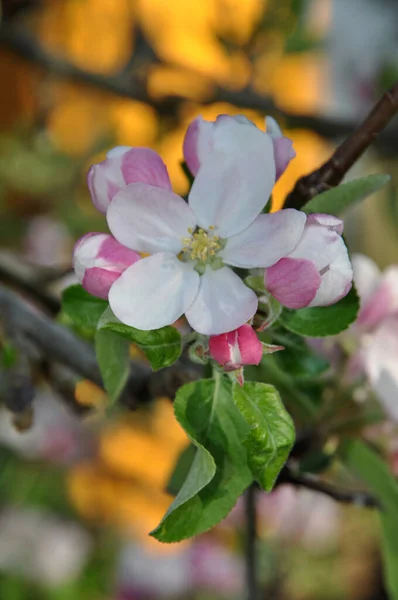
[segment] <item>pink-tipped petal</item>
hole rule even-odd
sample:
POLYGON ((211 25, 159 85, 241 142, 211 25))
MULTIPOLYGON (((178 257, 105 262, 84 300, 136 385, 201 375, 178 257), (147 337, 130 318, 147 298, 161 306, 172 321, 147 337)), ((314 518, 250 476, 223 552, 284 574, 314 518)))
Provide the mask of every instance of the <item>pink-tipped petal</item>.
POLYGON ((120 275, 120 272, 110 271, 97 267, 93 267, 85 270, 84 279, 83 277, 82 285, 86 291, 95 296, 107 300, 109 291, 113 283, 117 280, 120 275))
POLYGON ((212 138, 214 126, 214 122, 204 120, 202 117, 197 117, 189 126, 184 137, 183 148, 183 152, 185 161, 189 169, 195 177, 202 162, 204 161, 209 152, 212 147, 212 138))
POLYGON ((84 235, 75 245, 73 257, 73 262, 76 275, 78 279, 86 290, 90 293, 101 298, 107 299, 109 290, 111 286, 121 274, 124 270, 142 258, 138 253, 121 245, 110 234, 95 233, 84 235))
POLYGON ((118 146, 109 151, 106 158, 103 162, 93 165, 88 172, 87 181, 94 205, 101 212, 105 213, 114 196, 129 183, 141 182, 171 190, 171 185, 166 166, 158 154, 149 148, 133 148, 125 146, 118 146))
POLYGON ((313 263, 321 277, 321 284, 314 299, 310 302, 310 306, 326 306, 335 303, 349 291, 353 276, 352 268, 344 241, 340 235, 333 229, 307 219, 307 223, 302 237, 293 251, 289 254, 289 258, 305 259, 313 263))
POLYGON ((270 214, 260 214, 249 227, 242 232, 228 239, 225 248, 219 253, 226 263, 236 267, 246 268, 263 267, 270 267, 292 251, 302 236, 306 221, 306 215, 302 212, 292 209, 286 209, 270 214))
POLYGON ((140 182, 166 189, 171 190, 172 188, 166 165, 158 154, 154 151, 148 148, 137 147, 130 149, 121 156, 121 171, 126 185, 132 183, 140 182))
POLYGON ((186 312, 186 317, 189 323, 194 330, 205 335, 216 335, 236 329, 252 318, 257 309, 258 303, 256 294, 244 284, 240 278, 227 266, 217 270, 213 270, 208 267, 200 280, 200 287, 197 295, 192 304, 186 312))
POLYGON ((269 292, 284 306, 291 309, 298 309, 308 306, 315 297, 318 290, 321 284, 321 277, 315 265, 310 261, 303 259, 283 258, 277 263, 265 271, 265 285, 269 292))
POLYGON ((278 180, 283 173, 284 173, 290 162, 297 155, 293 147, 293 143, 291 139, 286 137, 282 137, 273 141, 274 152, 274 156, 276 172, 276 180, 278 180))

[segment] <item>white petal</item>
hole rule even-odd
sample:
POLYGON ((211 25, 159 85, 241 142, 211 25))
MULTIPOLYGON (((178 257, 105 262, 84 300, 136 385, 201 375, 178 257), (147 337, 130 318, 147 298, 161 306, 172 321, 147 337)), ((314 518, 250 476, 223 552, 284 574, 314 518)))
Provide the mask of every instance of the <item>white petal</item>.
POLYGON ((269 199, 275 180, 275 166, 272 139, 252 124, 242 123, 233 119, 221 119, 213 135, 214 148, 204 160, 192 186, 188 201, 196 215, 198 224, 203 227, 215 226, 217 234, 223 237, 229 237, 246 229, 259 214, 269 199))
POLYGON ((117 193, 107 211, 107 217, 109 228, 118 241, 128 247, 141 252, 151 253, 169 251, 178 254, 183 245, 182 238, 188 235, 188 228, 195 228, 195 219, 193 213, 183 199, 168 190, 142 183, 133 183, 117 193))
POLYGON ((186 312, 186 318, 194 330, 205 335, 216 335, 234 330, 249 320, 256 312, 258 303, 256 294, 245 285, 240 278, 227 267, 214 271, 208 267, 200 280, 200 285, 198 293, 192 304, 186 312))
POLYGON ((109 293, 109 302, 114 313, 123 323, 142 330, 152 330, 174 323, 187 309, 192 303, 197 293, 199 285, 199 275, 193 268, 191 264, 181 262, 172 253, 159 253, 152 256, 142 259, 127 269, 112 286, 109 293))
POLYGON ((303 233, 306 220, 306 215, 302 212, 292 209, 285 209, 271 214, 259 215, 246 230, 228 239, 226 246, 220 254, 224 261, 233 266, 245 268, 262 267, 270 267, 288 254, 297 244, 303 233))

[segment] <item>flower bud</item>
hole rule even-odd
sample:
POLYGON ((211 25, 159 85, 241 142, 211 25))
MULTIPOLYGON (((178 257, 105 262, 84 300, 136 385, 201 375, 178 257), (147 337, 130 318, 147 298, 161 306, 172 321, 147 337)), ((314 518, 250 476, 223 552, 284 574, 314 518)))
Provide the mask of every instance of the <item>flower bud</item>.
POLYGON ((107 158, 102 162, 92 165, 87 176, 87 181, 94 205, 100 212, 105 213, 111 201, 118 191, 125 188, 128 184, 140 182, 171 190, 171 185, 166 166, 158 154, 149 148, 118 146, 107 153, 107 158))
POLYGON ((252 327, 247 323, 237 329, 228 333, 210 337, 209 344, 209 350, 211 357, 224 367, 224 370, 229 371, 235 370, 245 365, 258 365, 261 360, 263 352, 263 348, 261 343, 252 327))
POLYGON ((351 288, 353 275, 353 271, 345 244, 341 236, 343 229, 343 222, 335 216, 321 214, 313 214, 308 216, 302 237, 292 252, 265 271, 265 285, 267 289, 280 303, 288 308, 295 309, 317 306, 325 306, 335 303, 346 295, 351 288))
POLYGON ((139 254, 133 250, 127 248, 119 243, 110 234, 96 233, 91 233, 84 236, 78 240, 75 246, 73 256, 73 264, 76 275, 81 284, 90 294, 104 299, 108 299, 108 293, 112 285, 125 270, 141 258, 139 254))

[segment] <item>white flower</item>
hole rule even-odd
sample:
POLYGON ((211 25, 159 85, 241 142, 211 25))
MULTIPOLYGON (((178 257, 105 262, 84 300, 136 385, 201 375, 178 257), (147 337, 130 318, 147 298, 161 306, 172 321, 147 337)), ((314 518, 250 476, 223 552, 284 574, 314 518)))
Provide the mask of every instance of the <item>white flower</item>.
POLYGON ((275 180, 275 165, 272 138, 247 121, 224 119, 215 130, 212 141, 212 148, 202 162, 189 195, 188 203, 167 189, 143 183, 131 183, 117 193, 108 207, 107 218, 111 232, 120 243, 139 252, 151 254, 125 270, 112 286, 109 293, 110 306, 117 317, 124 323, 142 330, 151 330, 173 323, 184 314, 193 329, 205 335, 217 335, 236 329, 252 318, 257 309, 257 297, 232 270, 230 266, 243 268, 270 267, 293 250, 302 235, 306 219, 304 214, 293 209, 280 211, 274 214, 260 214, 270 196, 275 180))

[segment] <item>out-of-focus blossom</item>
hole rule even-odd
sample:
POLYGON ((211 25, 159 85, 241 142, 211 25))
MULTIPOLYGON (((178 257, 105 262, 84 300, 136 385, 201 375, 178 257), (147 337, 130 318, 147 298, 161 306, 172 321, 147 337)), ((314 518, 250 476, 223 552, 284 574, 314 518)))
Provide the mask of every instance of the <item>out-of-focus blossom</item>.
MULTIPOLYGON (((217 143, 222 143, 222 138, 219 134, 218 130, 225 121, 232 120, 238 123, 245 124, 255 127, 255 125, 245 117, 241 115, 235 116, 221 115, 214 121, 208 121, 200 117, 196 118, 189 126, 184 139, 183 148, 185 160, 192 174, 196 176, 200 166, 204 163, 210 151, 214 148, 217 143)), ((292 141, 283 135, 276 121, 270 117, 266 117, 266 123, 267 133, 262 132, 264 136, 268 136, 272 139, 274 153, 275 169, 276 173, 275 180, 278 180, 287 167, 291 159, 295 157, 292 141)), ((224 143, 228 143, 227 139, 224 143)))
POLYGON ((29 261, 38 265, 49 267, 55 267, 69 264, 70 258, 71 239, 65 225, 59 221, 48 216, 38 216, 31 220, 28 226, 25 240, 26 254, 29 261))
POLYGON ((133 599, 170 598, 184 597, 190 588, 190 556, 185 545, 181 550, 168 553, 152 550, 144 546, 135 544, 127 544, 123 548, 120 558, 118 580, 120 589, 117 598, 121 600, 133 599))
POLYGON ((167 169, 159 155, 149 148, 135 148, 124 146, 117 146, 107 153, 107 158, 102 162, 91 166, 87 178, 88 185, 94 204, 99 211, 105 213, 114 196, 121 190, 131 183, 140 182, 170 190, 171 185, 167 169))
POLYGON ((289 485, 281 485, 271 494, 258 494, 258 508, 260 521, 265 535, 269 535, 299 544, 310 550, 318 550, 327 549, 336 542, 339 530, 339 507, 333 500, 324 495, 303 489, 298 490, 289 485))
POLYGON ((193 589, 206 590, 223 595, 237 594, 242 593, 244 577, 244 567, 242 559, 210 537, 203 536, 194 542, 190 549, 190 558, 191 586, 193 589))
POLYGON ((262 344, 258 338, 256 333, 250 325, 246 324, 233 331, 216 336, 211 336, 209 342, 209 352, 213 359, 223 366, 226 371, 236 370, 245 365, 259 365, 263 353, 262 344))
POLYGON ((295 210, 284 210, 274 214, 259 214, 269 199, 275 179, 272 139, 246 120, 224 118, 219 121, 213 136, 213 147, 200 168, 190 192, 188 203, 168 190, 142 183, 130 184, 116 195, 109 206, 107 213, 108 224, 115 238, 121 243, 139 252, 152 254, 127 269, 111 287, 109 299, 112 310, 121 321, 142 330, 149 330, 174 323, 184 312, 192 328, 205 335, 216 335, 236 329, 252 318, 257 309, 257 297, 229 267, 270 267, 293 249, 302 235, 306 215, 295 210))
POLYGON ((84 288, 91 294, 107 300, 109 291, 112 285, 126 268, 132 265, 141 258, 138 253, 120 244, 110 234, 96 233, 91 233, 85 235, 77 241, 74 249, 73 264, 76 276, 84 288))
POLYGON ((265 272, 265 285, 272 295, 283 305, 292 309, 297 309, 308 306, 325 306, 335 303, 346 295, 352 287, 353 270, 348 255, 347 249, 341 236, 343 229, 343 222, 335 216, 320 214, 313 214, 308 216, 303 234, 299 242, 289 254, 265 272))
POLYGON ((0 517, 0 569, 23 576, 32 580, 51 587, 65 584, 77 578, 82 570, 88 558, 92 543, 88 533, 78 523, 63 521, 56 517, 38 510, 9 508, 3 508, 0 517))
POLYGON ((53 462, 68 464, 89 452, 91 441, 89 433, 80 420, 65 409, 59 397, 48 390, 39 388, 34 401, 34 417, 32 427, 22 434, 12 426, 10 415, 5 409, 0 412, 0 440, 1 444, 8 446, 29 459, 43 459, 53 462))
POLYGON ((353 256, 354 278, 361 300, 361 307, 358 319, 347 335, 355 350, 349 362, 347 369, 347 375, 353 378, 361 373, 365 373, 372 387, 387 413, 396 421, 398 417, 398 266, 391 266, 381 273, 376 264, 369 258, 363 255, 358 254, 353 256))

